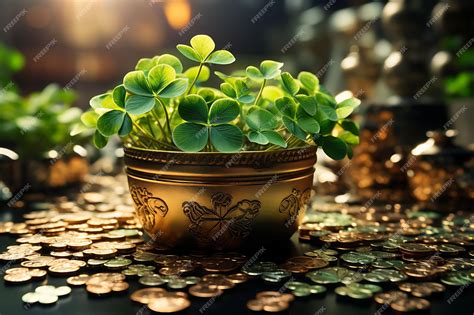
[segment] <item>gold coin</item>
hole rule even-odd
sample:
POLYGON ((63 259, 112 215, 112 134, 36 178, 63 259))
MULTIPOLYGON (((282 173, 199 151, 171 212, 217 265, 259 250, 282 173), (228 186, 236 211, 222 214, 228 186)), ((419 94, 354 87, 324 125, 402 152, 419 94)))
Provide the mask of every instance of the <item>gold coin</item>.
POLYGON ((401 312, 411 312, 419 310, 425 310, 429 308, 430 307, 430 303, 428 300, 419 298, 402 298, 395 301, 390 304, 390 307, 396 311, 401 312))
POLYGON ((71 285, 74 286, 81 286, 86 284, 86 283, 90 278, 90 276, 86 274, 80 274, 80 275, 67 278, 66 282, 71 285))
POLYGON ((112 291, 117 292, 121 292, 125 291, 129 288, 129 284, 128 283, 123 281, 121 281, 113 283, 112 290, 112 291))
POLYGON ((144 288, 146 289, 141 289, 136 291, 130 296, 131 300, 142 304, 149 304, 152 299, 164 296, 167 292, 165 289, 161 288, 144 288))
POLYGON ((222 295, 223 291, 215 286, 209 284, 204 282, 205 283, 199 283, 189 288, 189 293, 194 296, 199 297, 212 297, 222 295))
POLYGON ((254 300, 249 300, 246 305, 247 305, 247 308, 253 311, 262 311, 264 305, 261 300, 257 299, 252 299, 254 300))
POLYGON ((374 297, 375 302, 379 304, 389 304, 399 299, 406 298, 407 298, 407 294, 403 292, 399 291, 389 291, 385 292, 377 293, 374 297))
POLYGON ((233 274, 227 275, 225 277, 231 281, 236 284, 245 282, 248 280, 248 276, 246 274, 242 273, 237 273, 233 274))
POLYGON ((32 276, 28 273, 14 273, 10 274, 5 274, 4 279, 6 282, 15 283, 27 282, 27 281, 31 280, 32 276))
POLYGON ((263 306, 263 310, 267 312, 280 312, 287 309, 289 307, 289 303, 284 301, 271 301, 273 302, 265 303, 263 306))
POLYGON ((97 284, 87 284, 86 289, 88 292, 97 295, 101 295, 110 293, 112 291, 111 287, 107 285, 97 284))
POLYGON ((187 298, 167 296, 162 296, 164 297, 159 297, 151 299, 150 303, 148 304, 148 308, 154 312, 167 313, 172 313, 181 311, 189 307, 191 303, 187 298))

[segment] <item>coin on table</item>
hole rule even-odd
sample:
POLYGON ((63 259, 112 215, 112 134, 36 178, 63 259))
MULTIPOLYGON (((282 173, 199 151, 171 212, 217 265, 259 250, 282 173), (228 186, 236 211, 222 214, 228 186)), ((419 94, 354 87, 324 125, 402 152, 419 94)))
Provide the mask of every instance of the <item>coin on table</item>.
MULTIPOLYGON (((184 278, 185 280, 187 285, 190 285, 197 284, 200 280, 201 282, 201 278, 194 276, 188 276, 184 278)), ((228 276, 225 277, 228 278, 228 276)))
POLYGON ((55 292, 56 288, 54 286, 50 285, 45 285, 41 286, 38 286, 35 290, 36 293, 41 294, 55 294, 55 292))
POLYGON ((247 308, 253 311, 262 311, 263 309, 264 304, 263 303, 260 299, 252 299, 254 300, 249 300, 246 305, 247 305, 247 308))
POLYGON ((141 289, 136 291, 130 296, 131 300, 142 304, 148 304, 153 299, 164 296, 167 292, 165 289, 161 288, 144 288, 146 289, 141 289))
POLYGON ((66 282, 70 285, 77 286, 81 286, 86 284, 86 283, 90 278, 90 276, 86 274, 80 274, 80 275, 67 278, 66 282))
POLYGON ((31 269, 30 268, 29 273, 33 278, 37 278, 36 279, 45 277, 47 274, 48 273, 44 270, 40 269, 31 269))
POLYGON ((38 302, 39 298, 39 294, 34 292, 30 292, 25 294, 22 296, 22 300, 25 304, 26 303, 32 304, 38 302))
POLYGON ((215 285, 211 285, 208 283, 199 283, 195 285, 194 285, 189 288, 189 293, 194 296, 199 297, 212 297, 221 295, 224 292, 216 286, 215 285))
POLYGON ((60 296, 65 296, 71 293, 71 288, 68 286, 59 286, 61 287, 57 287, 54 292, 55 292, 56 295, 62 297, 60 296))
POLYGON ((174 278, 169 280, 167 286, 171 289, 181 289, 185 288, 188 284, 184 278, 176 277, 174 278))
POLYGON ((101 295, 110 293, 112 291, 111 287, 107 285, 95 284, 87 284, 86 289, 89 293, 97 295, 101 295))
POLYGON ((172 313, 181 311, 189 307, 191 303, 187 298, 172 296, 162 296, 164 297, 159 297, 151 299, 150 303, 148 304, 148 308, 154 312, 167 313, 172 313))
POLYGON ((208 274, 204 276, 203 275, 201 283, 204 284, 217 287, 219 289, 224 290, 232 288, 235 286, 235 283, 231 281, 223 275, 219 274, 208 274))
POLYGON ((242 273, 236 273, 234 274, 226 275, 226 278, 233 282, 234 283, 242 283, 247 281, 248 280, 248 276, 246 274, 242 273))
POLYGON ((53 293, 54 294, 48 293, 36 293, 39 295, 38 300, 39 303, 44 304, 52 304, 57 302, 58 300, 58 296, 53 293))
POLYGON ((121 281, 117 281, 119 282, 114 282, 112 286, 111 285, 111 290, 114 292, 121 292, 125 291, 129 288, 129 284, 127 282, 121 281))
POLYGON ((375 302, 379 304, 389 304, 399 299, 406 298, 408 297, 406 293, 400 291, 392 290, 394 291, 389 291, 385 292, 377 293, 374 297, 375 302))
POLYGON ((161 276, 157 274, 153 274, 149 275, 146 275, 142 277, 138 280, 140 284, 142 284, 148 286, 159 286, 165 283, 165 282, 161 276))
POLYGON ((6 282, 15 283, 19 283, 26 282, 32 279, 31 275, 28 273, 14 273, 10 274, 5 274, 4 279, 6 282))
POLYGON ((390 307, 394 310, 400 312, 410 312, 426 310, 430 307, 430 303, 428 300, 419 298, 402 298, 400 299, 393 301, 395 302, 390 303, 390 307))

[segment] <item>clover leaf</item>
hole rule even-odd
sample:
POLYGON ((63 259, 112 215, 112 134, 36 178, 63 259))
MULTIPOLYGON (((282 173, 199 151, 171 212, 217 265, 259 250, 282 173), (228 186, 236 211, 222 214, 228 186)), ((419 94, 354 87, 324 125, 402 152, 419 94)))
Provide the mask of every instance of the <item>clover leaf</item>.
POLYGON ((359 99, 353 98, 351 97, 337 104, 336 111, 337 116, 340 120, 341 119, 348 117, 354 110, 356 108, 362 103, 359 99))
POLYGON ((232 81, 232 83, 225 82, 221 84, 221 91, 227 96, 235 99, 242 103, 249 104, 255 101, 255 97, 249 93, 251 93, 251 91, 248 87, 244 80, 237 79, 232 81))
POLYGON ((258 68, 253 66, 246 67, 246 73, 249 78, 256 81, 265 79, 266 80, 273 79, 280 75, 281 71, 280 69, 283 65, 283 63, 278 62, 270 60, 263 60, 258 68))
POLYGON ((296 94, 299 90, 299 85, 297 81, 292 77, 290 73, 286 72, 285 72, 281 74, 282 84, 286 91, 291 95, 296 95, 296 94))
POLYGON ((308 133, 312 134, 320 132, 320 126, 314 115, 317 111, 315 100, 309 99, 310 97, 303 95, 299 95, 295 98, 298 102, 297 104, 294 99, 289 97, 284 97, 277 99, 275 104, 280 113, 283 115, 282 119, 283 123, 289 132, 301 140, 305 141, 308 133))
POLYGON ((170 54, 164 54, 160 56, 156 56, 152 58, 141 58, 136 65, 135 70, 143 71, 146 76, 150 70, 155 66, 161 64, 166 64, 172 66, 177 73, 182 73, 183 67, 181 61, 176 57, 170 54))
POLYGON ((276 118, 272 113, 262 108, 258 108, 250 112, 246 117, 246 121, 251 130, 249 132, 247 136, 250 141, 258 144, 265 145, 271 143, 285 148, 287 145, 285 140, 279 133, 273 130, 279 125, 276 118))
POLYGON ((180 116, 185 122, 177 126, 173 131, 173 141, 178 148, 187 152, 196 152, 201 151, 209 142, 220 152, 236 152, 243 146, 243 135, 241 130, 237 127, 228 123, 238 117, 240 110, 238 102, 229 98, 222 98, 213 102, 209 109, 204 98, 199 95, 192 94, 187 96, 179 103, 178 110, 180 116))
POLYGON ((318 90, 319 92, 319 80, 315 75, 311 73, 306 71, 301 71, 298 76, 298 80, 300 81, 302 86, 307 90, 309 95, 314 95, 318 90))
POLYGON ((235 61, 235 57, 229 51, 225 50, 220 50, 214 51, 215 47, 215 44, 211 37, 204 35, 197 35, 192 38, 190 42, 191 46, 181 44, 177 45, 177 49, 187 58, 193 61, 201 63, 206 63, 224 65, 232 63, 235 61))

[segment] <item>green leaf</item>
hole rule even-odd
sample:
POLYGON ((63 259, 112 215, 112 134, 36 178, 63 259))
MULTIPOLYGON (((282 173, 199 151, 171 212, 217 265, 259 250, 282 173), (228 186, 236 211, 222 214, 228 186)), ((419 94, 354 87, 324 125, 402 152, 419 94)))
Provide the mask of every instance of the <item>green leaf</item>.
POLYGON ((190 40, 191 45, 197 54, 201 57, 200 61, 204 61, 215 48, 215 44, 211 37, 207 35, 196 35, 190 40))
POLYGON ((336 111, 334 107, 328 104, 322 103, 324 104, 319 104, 319 110, 324 114, 325 118, 326 116, 329 120, 336 121, 338 120, 338 116, 336 111))
POLYGON ((308 96, 300 94, 296 96, 296 98, 305 112, 309 114, 310 116, 314 116, 316 114, 317 110, 317 104, 316 100, 314 96, 308 96))
POLYGON ((178 111, 181 118, 187 121, 193 122, 197 122, 206 124, 208 121, 208 107, 205 100, 199 95, 191 94, 182 99, 178 107, 178 111))
POLYGON ((349 159, 352 159, 353 157, 353 151, 351 146, 348 146, 347 149, 347 155, 349 159))
POLYGON ((239 115, 240 111, 240 107, 237 101, 229 98, 223 98, 215 101, 212 105, 210 109, 209 116, 209 120, 210 124, 220 124, 229 122, 235 119, 239 115))
POLYGON ((258 80, 262 80, 264 78, 263 75, 259 69, 253 66, 248 66, 246 69, 246 74, 250 79, 258 81, 258 80))
POLYGON ((236 126, 228 124, 224 124, 220 125, 212 126, 210 132, 210 138, 211 142, 216 149, 220 152, 236 152, 240 150, 243 144, 243 135, 241 130, 236 126))
POLYGON ((270 60, 265 60, 261 62, 260 66, 260 70, 263 75, 265 79, 273 79, 279 75, 280 75, 281 71, 280 69, 283 65, 283 63, 278 62, 270 60))
POLYGON ((178 148, 183 151, 188 152, 197 152, 202 150, 206 145, 208 141, 208 136, 209 134, 208 127, 200 124, 186 122, 177 126, 173 131, 173 141, 178 148))
POLYGON ((86 111, 88 112, 84 112, 81 116, 81 120, 83 124, 89 128, 95 128, 97 124, 97 119, 98 121, 99 116, 96 112, 92 111, 86 111))
POLYGON ((186 45, 181 44, 177 45, 178 52, 179 51, 187 58, 193 61, 200 62, 202 61, 201 56, 191 47, 187 45, 186 45))
POLYGON ((270 112, 264 109, 260 108, 258 108, 246 116, 246 121, 250 128, 258 131, 265 130, 270 130, 276 128, 278 123, 275 119, 273 114, 270 112))
POLYGON ((322 140, 322 147, 324 152, 331 158, 335 160, 340 160, 344 158, 346 156, 347 152, 347 147, 346 143, 342 140, 336 137, 332 136, 325 136, 322 140))
POLYGON ((350 98, 343 101, 337 105, 336 112, 339 119, 342 119, 347 117, 352 113, 355 108, 359 106, 361 102, 358 99, 354 98, 350 98))
POLYGON ((319 80, 315 75, 311 73, 306 71, 299 72, 298 79, 306 90, 312 95, 316 94, 314 93, 318 91, 319 91, 319 80))
POLYGON ((294 100, 288 97, 283 97, 276 100, 275 105, 280 112, 284 115, 289 117, 292 118, 295 116, 296 112, 296 104, 294 100))
POLYGON ((117 110, 111 110, 98 118, 97 124, 97 128, 101 134, 107 137, 111 136, 117 133, 121 126, 125 116, 125 112, 117 110))
POLYGON ((138 62, 135 67, 135 71, 136 70, 144 71, 146 73, 152 68, 156 65, 156 59, 154 58, 140 58, 138 62))
POLYGON ((93 142, 96 147, 96 148, 100 149, 106 146, 108 141, 108 138, 103 135, 97 130, 96 130, 93 137, 93 142))
POLYGON ((176 73, 180 73, 183 71, 183 67, 181 62, 178 58, 173 55, 169 54, 164 54, 160 56, 159 56, 157 60, 157 64, 166 64, 170 66, 174 69, 176 73))
POLYGON ((198 95, 199 95, 205 99, 206 103, 208 103, 212 102, 216 99, 216 95, 213 89, 209 88, 200 88, 198 91, 198 95))
POLYGON ((235 57, 229 51, 223 50, 220 50, 213 52, 206 61, 207 63, 225 65, 233 63, 235 61, 235 57))
POLYGON ((126 90, 136 95, 151 96, 153 95, 151 90, 146 80, 145 75, 142 71, 133 71, 126 74, 123 81, 123 85, 125 86, 126 90))
POLYGON ((103 104, 106 99, 110 97, 110 95, 109 93, 105 93, 103 94, 102 94, 92 97, 89 102, 90 106, 95 109, 102 108, 105 106, 103 104))
POLYGON ((221 91, 227 96, 233 98, 234 98, 237 96, 235 91, 232 85, 226 82, 225 82, 220 85, 220 87, 221 91))
POLYGON ((127 113, 134 115, 140 115, 148 112, 154 108, 155 104, 155 99, 152 97, 143 96, 139 95, 132 95, 127 98, 127 99, 125 103, 125 109, 127 113))
POLYGON ((181 78, 173 81, 157 94, 161 97, 164 98, 173 98, 181 95, 187 90, 188 84, 188 80, 186 79, 181 79, 181 78))
POLYGON ((292 77, 290 73, 286 72, 285 72, 281 74, 281 77, 284 89, 291 95, 295 95, 298 92, 299 88, 297 81, 292 77))
POLYGON ((127 114, 125 114, 124 119, 122 125, 118 131, 118 133, 120 137, 124 137, 128 135, 132 130, 132 121, 131 117, 127 114))
POLYGON ((278 132, 274 131, 262 131, 262 133, 268 140, 271 143, 279 146, 285 148, 287 147, 287 144, 285 140, 278 132))
POLYGON ((298 138, 304 141, 306 140, 306 132, 299 127, 297 123, 292 119, 288 117, 284 116, 283 115, 282 120, 285 126, 291 134, 295 135, 298 138))
POLYGON ((263 145, 265 145, 269 143, 269 141, 265 135, 258 131, 255 131, 251 130, 247 135, 247 137, 251 142, 263 145))
POLYGON ((154 67, 149 71, 148 76, 148 81, 152 90, 156 93, 160 92, 176 78, 176 73, 173 67, 169 65, 165 64, 159 64, 154 67))
POLYGON ((342 128, 347 131, 351 132, 353 134, 358 136, 359 134, 359 129, 358 125, 354 122, 350 120, 343 120, 341 123, 342 128))
MULTIPOLYGON (((206 66, 202 66, 202 68, 198 78, 197 77, 197 82, 204 82, 208 80, 210 76, 210 71, 208 67, 206 66)), ((185 71, 184 74, 190 81, 194 80, 198 72, 199 68, 199 66, 194 66, 196 67, 192 67, 185 71)))
POLYGON ((243 95, 238 97, 237 100, 242 103, 247 104, 253 103, 255 100, 255 96, 248 94, 250 95, 243 95))
POLYGON ((124 86, 122 85, 118 85, 120 86, 115 87, 113 91, 113 99, 116 105, 120 106, 122 108, 126 107, 125 106, 125 101, 126 91, 124 86))
POLYGON ((262 98, 274 103, 277 99, 283 97, 284 95, 283 91, 278 87, 274 86, 265 86, 262 93, 262 98))
POLYGON ((345 142, 350 145, 358 145, 359 143, 359 137, 356 135, 355 135, 348 131, 343 131, 338 135, 338 139, 339 138, 345 142))
POLYGON ((309 133, 318 133, 320 130, 320 126, 318 122, 312 117, 304 113, 303 113, 297 117, 297 122, 300 127, 304 130, 309 133))
POLYGON ((332 131, 336 123, 335 121, 332 121, 328 119, 322 119, 324 120, 319 120, 320 129, 320 133, 323 134, 330 134, 332 131))

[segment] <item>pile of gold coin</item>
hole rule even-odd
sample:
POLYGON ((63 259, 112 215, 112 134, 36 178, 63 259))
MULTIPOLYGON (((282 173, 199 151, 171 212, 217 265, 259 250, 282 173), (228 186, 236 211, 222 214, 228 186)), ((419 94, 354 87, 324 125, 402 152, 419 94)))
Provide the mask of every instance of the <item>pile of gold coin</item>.
MULTIPOLYGON (((440 298, 448 290, 470 285, 474 280, 474 226, 468 213, 461 212, 445 215, 413 209, 407 206, 391 205, 369 207, 339 204, 325 207, 323 211, 309 211, 299 230, 299 239, 304 250, 298 256, 269 259, 264 255, 255 260, 237 252, 207 254, 200 252, 181 254, 155 249, 152 243, 144 240, 140 225, 136 218, 126 189, 107 180, 102 193, 92 192, 83 193, 74 200, 61 197, 39 210, 27 213, 22 223, 0 222, 0 233, 15 236, 17 244, 9 246, 0 254, 0 261, 7 263, 4 274, 4 281, 11 284, 43 280, 46 285, 49 276, 62 277, 67 285, 75 288, 82 287, 91 295, 104 296, 128 292, 133 301, 146 305, 154 312, 178 312, 189 307, 193 299, 211 299, 221 295, 248 281, 263 288, 279 282, 281 291, 262 291, 245 305, 252 311, 278 312, 289 308, 294 299, 313 298, 333 291, 339 299, 349 303, 362 300, 388 306, 394 311, 401 313, 430 309, 430 299, 440 298), (129 292, 130 281, 138 283, 142 288, 134 292, 129 292)), ((59 295, 56 290, 47 285, 43 289, 25 294, 22 299, 26 303, 54 303, 59 295)))

